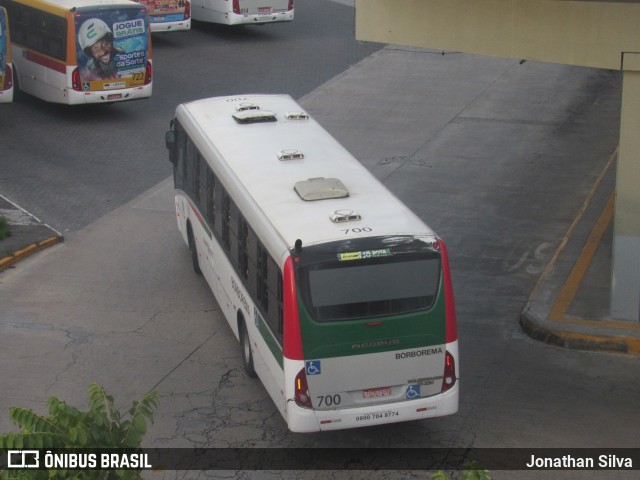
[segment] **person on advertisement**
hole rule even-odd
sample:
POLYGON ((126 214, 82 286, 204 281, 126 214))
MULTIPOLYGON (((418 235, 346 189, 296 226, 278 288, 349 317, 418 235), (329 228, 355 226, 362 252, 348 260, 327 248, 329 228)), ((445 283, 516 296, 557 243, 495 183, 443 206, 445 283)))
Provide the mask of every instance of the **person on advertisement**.
POLYGON ((83 23, 80 28, 78 34, 78 39, 80 46, 89 59, 86 64, 86 68, 88 75, 83 75, 83 80, 93 80, 117 78, 118 74, 118 67, 116 63, 116 53, 123 53, 123 50, 118 48, 113 45, 113 34, 107 24, 102 20, 98 18, 90 18, 83 23))

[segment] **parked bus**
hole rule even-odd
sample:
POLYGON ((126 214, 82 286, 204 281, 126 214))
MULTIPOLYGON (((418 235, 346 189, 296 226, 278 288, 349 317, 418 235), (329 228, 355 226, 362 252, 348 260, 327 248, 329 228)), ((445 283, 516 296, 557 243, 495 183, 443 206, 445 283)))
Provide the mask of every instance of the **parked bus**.
POLYGON ((134 0, 147 6, 149 14, 151 32, 185 31, 191 29, 191 5, 190 0, 134 0))
POLYGON ((0 0, 9 13, 15 88, 47 101, 68 104, 105 103, 146 98, 152 94, 152 63, 150 31, 146 6, 128 0, 0 0))
POLYGON ((341 429, 442 416, 457 413, 459 393, 458 346, 455 310, 447 252, 443 241, 374 177, 290 97, 282 95, 253 95, 211 98, 178 105, 166 142, 173 168, 178 229, 190 251, 194 270, 204 275, 239 343, 245 372, 259 377, 292 432, 341 429))
POLYGON ((294 0, 192 0, 192 16, 194 20, 217 23, 228 25, 261 24, 292 21, 294 17, 294 0))
POLYGON ((7 20, 7 10, 0 6, 0 103, 12 102, 13 98, 13 75, 10 42, 9 26, 7 20))

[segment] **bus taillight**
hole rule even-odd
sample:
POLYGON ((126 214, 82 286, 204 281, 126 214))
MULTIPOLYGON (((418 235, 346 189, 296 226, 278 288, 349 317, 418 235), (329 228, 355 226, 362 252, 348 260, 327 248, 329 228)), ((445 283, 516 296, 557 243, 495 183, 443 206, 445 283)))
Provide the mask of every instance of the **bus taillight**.
POLYGON ((5 76, 4 89, 7 90, 11 88, 13 84, 13 72, 11 67, 8 63, 5 68, 5 76))
POLYGON ((152 79, 152 66, 150 61, 147 61, 145 75, 145 80, 144 84, 147 85, 151 83, 152 79))
POLYGON ((241 13, 240 10, 239 0, 233 0, 233 11, 235 14, 239 14, 241 13))
POLYGON ((295 378, 295 387, 294 398, 297 405, 301 407, 308 408, 312 408, 311 400, 309 394, 305 370, 306 369, 302 368, 295 378))
POLYGON ((73 90, 78 91, 82 91, 82 86, 80 78, 79 68, 75 68, 72 73, 72 86, 73 90))
POLYGON ((288 10, 291 11, 294 7, 294 0, 289 0, 288 6, 288 10))
POLYGON ((444 392, 452 388, 455 384, 457 380, 455 370, 455 360, 452 354, 447 351, 445 357, 445 364, 441 392, 444 392))
POLYGON ((184 15, 184 19, 186 20, 190 18, 190 1, 187 1, 185 5, 184 15))

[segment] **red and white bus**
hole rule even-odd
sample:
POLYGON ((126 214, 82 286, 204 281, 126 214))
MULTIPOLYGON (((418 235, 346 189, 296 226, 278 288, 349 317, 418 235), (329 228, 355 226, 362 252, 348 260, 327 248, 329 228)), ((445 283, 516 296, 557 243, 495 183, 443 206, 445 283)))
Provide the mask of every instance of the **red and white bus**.
POLYGON ((7 13, 5 8, 0 6, 0 103, 5 103, 13 101, 13 77, 12 60, 10 44, 10 40, 9 25, 7 21, 7 13))
POLYGON ((442 240, 373 176, 290 97, 281 95, 251 95, 211 98, 179 105, 166 138, 174 171, 176 215, 181 236, 190 250, 194 270, 204 275, 239 343, 245 373, 259 377, 291 431, 302 432, 350 428, 448 415, 457 412, 459 399, 459 359, 455 309, 447 251, 442 240))
POLYGON ((15 88, 46 101, 66 104, 105 103, 147 98, 152 94, 152 66, 151 39, 148 16, 146 7, 130 0, 0 0, 1 4, 7 9, 9 17, 15 88))
POLYGON ((231 25, 262 24, 294 21, 294 0, 192 0, 192 16, 194 20, 231 25))

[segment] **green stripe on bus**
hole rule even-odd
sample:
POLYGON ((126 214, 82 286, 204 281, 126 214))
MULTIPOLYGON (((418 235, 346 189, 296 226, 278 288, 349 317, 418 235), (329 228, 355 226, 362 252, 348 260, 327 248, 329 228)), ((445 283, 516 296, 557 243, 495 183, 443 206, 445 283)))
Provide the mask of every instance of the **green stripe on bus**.
POLYGON ((271 330, 267 325, 261 314, 255 308, 254 315, 258 319, 257 324, 258 330, 268 347, 275 359, 277 361, 281 368, 284 368, 283 355, 283 351, 282 346, 274 336, 271 330))

